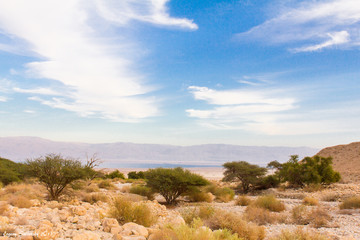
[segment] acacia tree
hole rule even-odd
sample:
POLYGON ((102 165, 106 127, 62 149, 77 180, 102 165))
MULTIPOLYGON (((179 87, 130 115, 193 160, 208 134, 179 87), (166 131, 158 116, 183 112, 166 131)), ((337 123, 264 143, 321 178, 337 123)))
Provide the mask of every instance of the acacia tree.
POLYGON ((265 168, 259 167, 258 165, 254 165, 244 161, 241 161, 237 162, 228 162, 222 165, 225 169, 223 181, 240 181, 240 182, 239 186, 241 191, 245 193, 249 192, 251 189, 256 187, 256 185, 260 183, 267 171, 267 169, 265 168))
POLYGON ((86 177, 86 167, 81 165, 81 162, 73 159, 65 158, 58 154, 49 154, 44 157, 37 158, 32 160, 27 160, 26 164, 27 164, 30 174, 35 177, 38 177, 40 182, 41 182, 45 185, 48 192, 51 200, 57 200, 67 185, 76 180, 86 177))
POLYGON ((173 204, 178 197, 182 194, 186 193, 191 189, 195 187, 207 185, 208 181, 201 176, 190 172, 189 170, 185 170, 179 167, 178 168, 170 169, 161 168, 151 169, 145 172, 145 177, 147 182, 147 186, 151 188, 155 192, 160 193, 165 199, 168 204, 173 204))

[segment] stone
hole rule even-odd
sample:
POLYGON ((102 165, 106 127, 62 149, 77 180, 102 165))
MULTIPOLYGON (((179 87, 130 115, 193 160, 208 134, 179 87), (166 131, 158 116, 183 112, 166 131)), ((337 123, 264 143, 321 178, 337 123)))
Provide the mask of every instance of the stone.
POLYGON ((102 221, 102 225, 104 229, 104 232, 110 232, 113 227, 119 227, 119 225, 118 221, 114 218, 104 218, 102 221))
POLYGON ((5 225, 9 223, 9 218, 5 216, 0 216, 0 225, 5 225))
POLYGON ((43 227, 47 227, 52 228, 54 226, 53 223, 52 223, 48 220, 44 220, 40 222, 38 226, 39 228, 43 227))
POLYGON ((120 226, 116 226, 118 227, 112 227, 110 231, 111 234, 115 234, 114 235, 119 233, 123 231, 123 228, 120 226))
POLYGON ((127 223, 122 226, 123 228, 122 235, 128 236, 131 235, 144 236, 145 238, 148 237, 149 234, 147 229, 143 226, 135 223, 129 222, 131 223, 127 223))
POLYGON ((37 207, 41 206, 41 202, 37 199, 31 199, 30 202, 31 202, 33 207, 37 207))
POLYGON ((73 240, 101 240, 101 239, 99 235, 90 231, 85 231, 87 232, 79 233, 75 233, 73 237, 73 240))
POLYGON ((52 240, 58 237, 58 231, 54 231, 51 227, 45 225, 41 227, 40 227, 34 231, 36 237, 40 240, 52 240))
POLYGON ((82 216, 86 214, 86 208, 82 206, 76 206, 78 207, 73 207, 72 209, 73 213, 77 215, 82 216))

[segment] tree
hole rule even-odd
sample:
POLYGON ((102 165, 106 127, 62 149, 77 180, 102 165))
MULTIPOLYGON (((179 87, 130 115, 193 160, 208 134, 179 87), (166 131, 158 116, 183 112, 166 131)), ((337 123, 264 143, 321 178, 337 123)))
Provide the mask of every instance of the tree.
POLYGON ((177 168, 169 169, 161 168, 151 169, 145 172, 145 177, 147 182, 147 186, 151 188, 155 192, 160 193, 165 199, 168 204, 173 204, 180 195, 185 193, 191 190, 192 188, 200 186, 204 186, 208 184, 208 181, 201 176, 190 172, 189 170, 185 170, 179 167, 177 168))
POLYGON ((241 162, 228 162, 223 165, 225 169, 223 181, 240 181, 240 182, 239 186, 241 191, 245 193, 249 192, 252 188, 256 188, 256 185, 260 183, 264 175, 266 174, 267 170, 266 168, 259 167, 258 165, 254 165, 244 161, 239 161, 241 162))
POLYGON ((127 174, 128 175, 128 179, 143 179, 145 178, 144 173, 143 171, 135 172, 137 171, 132 171, 127 174))
POLYGON ((329 184, 334 182, 338 182, 341 178, 339 173, 333 170, 332 165, 332 158, 330 157, 326 158, 318 156, 310 157, 306 157, 300 162, 297 155, 293 155, 288 162, 282 164, 280 170, 275 174, 278 174, 282 182, 287 182, 291 185, 295 187, 302 187, 307 184, 313 184, 311 183, 320 184, 329 184))
POLYGON ((57 200, 67 185, 76 180, 81 179, 86 177, 86 167, 81 165, 80 161, 62 157, 61 155, 53 154, 49 154, 44 157, 42 157, 32 160, 27 160, 27 164, 30 172, 34 177, 38 177, 40 182, 41 182, 45 185, 48 192, 51 200, 57 200))

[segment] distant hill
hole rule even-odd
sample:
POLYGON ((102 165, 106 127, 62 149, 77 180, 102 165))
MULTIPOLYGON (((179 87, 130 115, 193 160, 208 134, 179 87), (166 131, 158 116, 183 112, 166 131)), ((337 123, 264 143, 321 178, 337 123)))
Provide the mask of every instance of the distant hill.
POLYGON ((344 145, 340 145, 326 148, 320 151, 317 155, 325 157, 329 157, 329 156, 333 157, 333 166, 335 170, 340 172, 343 181, 348 182, 360 182, 360 142, 355 142, 350 144, 344 145))
POLYGON ((297 154, 301 157, 314 155, 319 149, 304 147, 274 147, 252 146, 244 146, 220 144, 212 144, 189 146, 178 146, 153 144, 115 143, 107 143, 95 144, 68 142, 57 142, 35 137, 4 137, 0 139, 0 156, 6 158, 16 161, 23 161, 26 159, 42 156, 48 153, 60 153, 64 156, 69 156, 74 158, 85 159, 87 154, 91 155, 96 152, 100 158, 105 161, 102 166, 105 167, 145 167, 168 166, 182 165, 183 166, 221 166, 224 162, 231 161, 238 161, 242 160, 257 164, 264 165, 271 161, 276 160, 283 162, 288 160, 290 155, 297 154))

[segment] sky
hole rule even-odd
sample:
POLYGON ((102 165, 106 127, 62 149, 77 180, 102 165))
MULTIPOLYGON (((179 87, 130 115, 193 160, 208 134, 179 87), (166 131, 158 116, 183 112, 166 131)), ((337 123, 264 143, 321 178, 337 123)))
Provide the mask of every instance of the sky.
POLYGON ((237 0, 192 1, 174 0, 0 0, 0 137, 17 136, 36 136, 58 141, 98 143, 109 142, 124 142, 187 145, 215 143, 264 146, 299 146, 322 147, 359 141, 360 125, 360 5, 358 0, 237 0))

